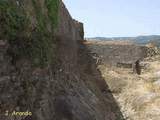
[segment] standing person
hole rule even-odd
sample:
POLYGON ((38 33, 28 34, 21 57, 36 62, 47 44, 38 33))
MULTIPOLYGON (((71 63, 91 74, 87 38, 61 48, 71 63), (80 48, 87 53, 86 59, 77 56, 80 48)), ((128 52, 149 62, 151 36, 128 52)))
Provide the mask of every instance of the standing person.
POLYGON ((138 60, 135 62, 135 66, 136 72, 139 76, 141 73, 140 60, 138 60))

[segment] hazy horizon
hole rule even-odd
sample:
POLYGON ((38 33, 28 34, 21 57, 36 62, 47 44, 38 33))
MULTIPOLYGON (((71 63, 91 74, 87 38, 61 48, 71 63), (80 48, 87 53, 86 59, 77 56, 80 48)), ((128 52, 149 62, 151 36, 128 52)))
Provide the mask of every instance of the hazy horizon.
POLYGON ((74 1, 68 0, 63 0, 65 4, 72 16, 74 18, 84 23, 85 35, 85 37, 105 36, 106 37, 127 37, 155 35, 160 35, 160 21, 159 23, 160 17, 160 1, 158 0, 133 0, 135 1, 127 0, 103 0, 99 1, 95 0, 78 0, 74 1))
POLYGON ((88 36, 84 38, 95 38, 97 37, 104 38, 102 37, 107 38, 113 38, 126 37, 131 37, 129 38, 134 37, 146 36, 144 37, 151 36, 160 36, 160 34, 154 35, 155 34, 151 35, 153 34, 149 35, 142 35, 130 36, 93 36, 89 37, 91 36, 88 37, 88 36))

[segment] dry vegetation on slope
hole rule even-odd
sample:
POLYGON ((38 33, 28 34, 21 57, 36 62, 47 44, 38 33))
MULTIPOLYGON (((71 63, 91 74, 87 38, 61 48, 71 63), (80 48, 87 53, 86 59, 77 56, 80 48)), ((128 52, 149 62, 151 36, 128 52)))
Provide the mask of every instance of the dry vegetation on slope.
MULTIPOLYGON (((124 68, 111 67, 109 66, 105 63, 99 64, 99 66, 98 67, 102 74, 115 98, 119 104, 120 107, 123 114, 126 119, 127 120, 159 120, 160 118, 160 55, 157 55, 157 56, 146 58, 140 63, 143 64, 142 74, 140 75, 135 74, 132 69, 124 68)), ((95 46, 91 46, 89 47, 93 47, 95 46)))

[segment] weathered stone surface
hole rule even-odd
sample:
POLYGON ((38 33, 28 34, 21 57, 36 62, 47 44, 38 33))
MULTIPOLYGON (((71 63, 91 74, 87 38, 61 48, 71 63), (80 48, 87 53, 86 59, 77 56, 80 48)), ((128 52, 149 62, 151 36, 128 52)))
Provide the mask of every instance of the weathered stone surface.
MULTIPOLYGON (((48 35, 55 37, 56 41, 56 62, 48 65, 44 67, 33 66, 31 60, 23 55, 23 57, 19 56, 18 59, 15 59, 17 54, 10 54, 13 52, 11 50, 10 53, 0 52, 3 56, 0 69, 0 120, 110 120, 123 119, 123 116, 122 116, 118 106, 107 86, 100 73, 96 68, 95 62, 89 55, 87 50, 84 45, 76 43, 79 40, 83 40, 83 24, 73 20, 62 1, 60 0, 58 16, 58 25, 53 34, 50 22, 48 20, 48 15, 47 10, 45 4, 46 0, 39 0, 34 4, 33 0, 22 0, 17 2, 12 0, 13 3, 17 5, 22 5, 24 9, 29 17, 30 23, 24 31, 25 35, 28 36, 35 30, 39 23, 36 17, 37 13, 40 21, 39 21, 41 26, 40 32, 48 32, 45 34, 43 34, 39 37, 46 37, 45 35, 49 32, 52 33, 48 35), (28 116, 12 115, 12 111, 23 112, 27 111, 32 112, 32 116, 28 116), (43 16, 39 16, 39 11, 37 12, 34 5, 39 5, 42 11, 43 16), (47 20, 45 28, 42 23, 47 20), (5 115, 8 111, 9 115, 5 115)), ((16 34, 16 41, 21 41, 20 44, 16 44, 14 47, 23 47, 24 40, 21 34, 16 34)), ((8 49, 12 50, 10 43, 8 49)), ((36 35, 37 40, 42 39, 37 36, 36 35)), ((6 36, 1 34, 0 38, 6 36)), ((20 11, 20 7, 16 8, 20 11)))
POLYGON ((132 44, 108 44, 107 42, 103 41, 102 42, 92 43, 90 44, 89 42, 88 46, 92 53, 95 53, 99 55, 97 56, 102 56, 101 58, 103 62, 104 63, 109 64, 115 66, 118 64, 116 63, 124 63, 128 64, 126 63, 132 64, 136 62, 138 60, 140 60, 146 57, 147 57, 147 47, 143 46, 136 45, 132 44))

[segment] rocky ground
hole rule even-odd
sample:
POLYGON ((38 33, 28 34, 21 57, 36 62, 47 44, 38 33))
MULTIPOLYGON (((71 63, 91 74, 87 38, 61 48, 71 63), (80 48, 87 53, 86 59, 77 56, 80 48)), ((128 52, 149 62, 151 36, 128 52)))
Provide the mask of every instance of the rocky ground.
POLYGON ((139 75, 135 74, 131 68, 124 68, 112 67, 109 65, 102 63, 98 64, 98 69, 101 71, 102 75, 109 87, 109 88, 114 96, 114 97, 118 103, 124 116, 126 120, 159 120, 160 118, 160 55, 150 57, 146 58, 142 61, 141 60, 142 71, 141 75, 139 75))

